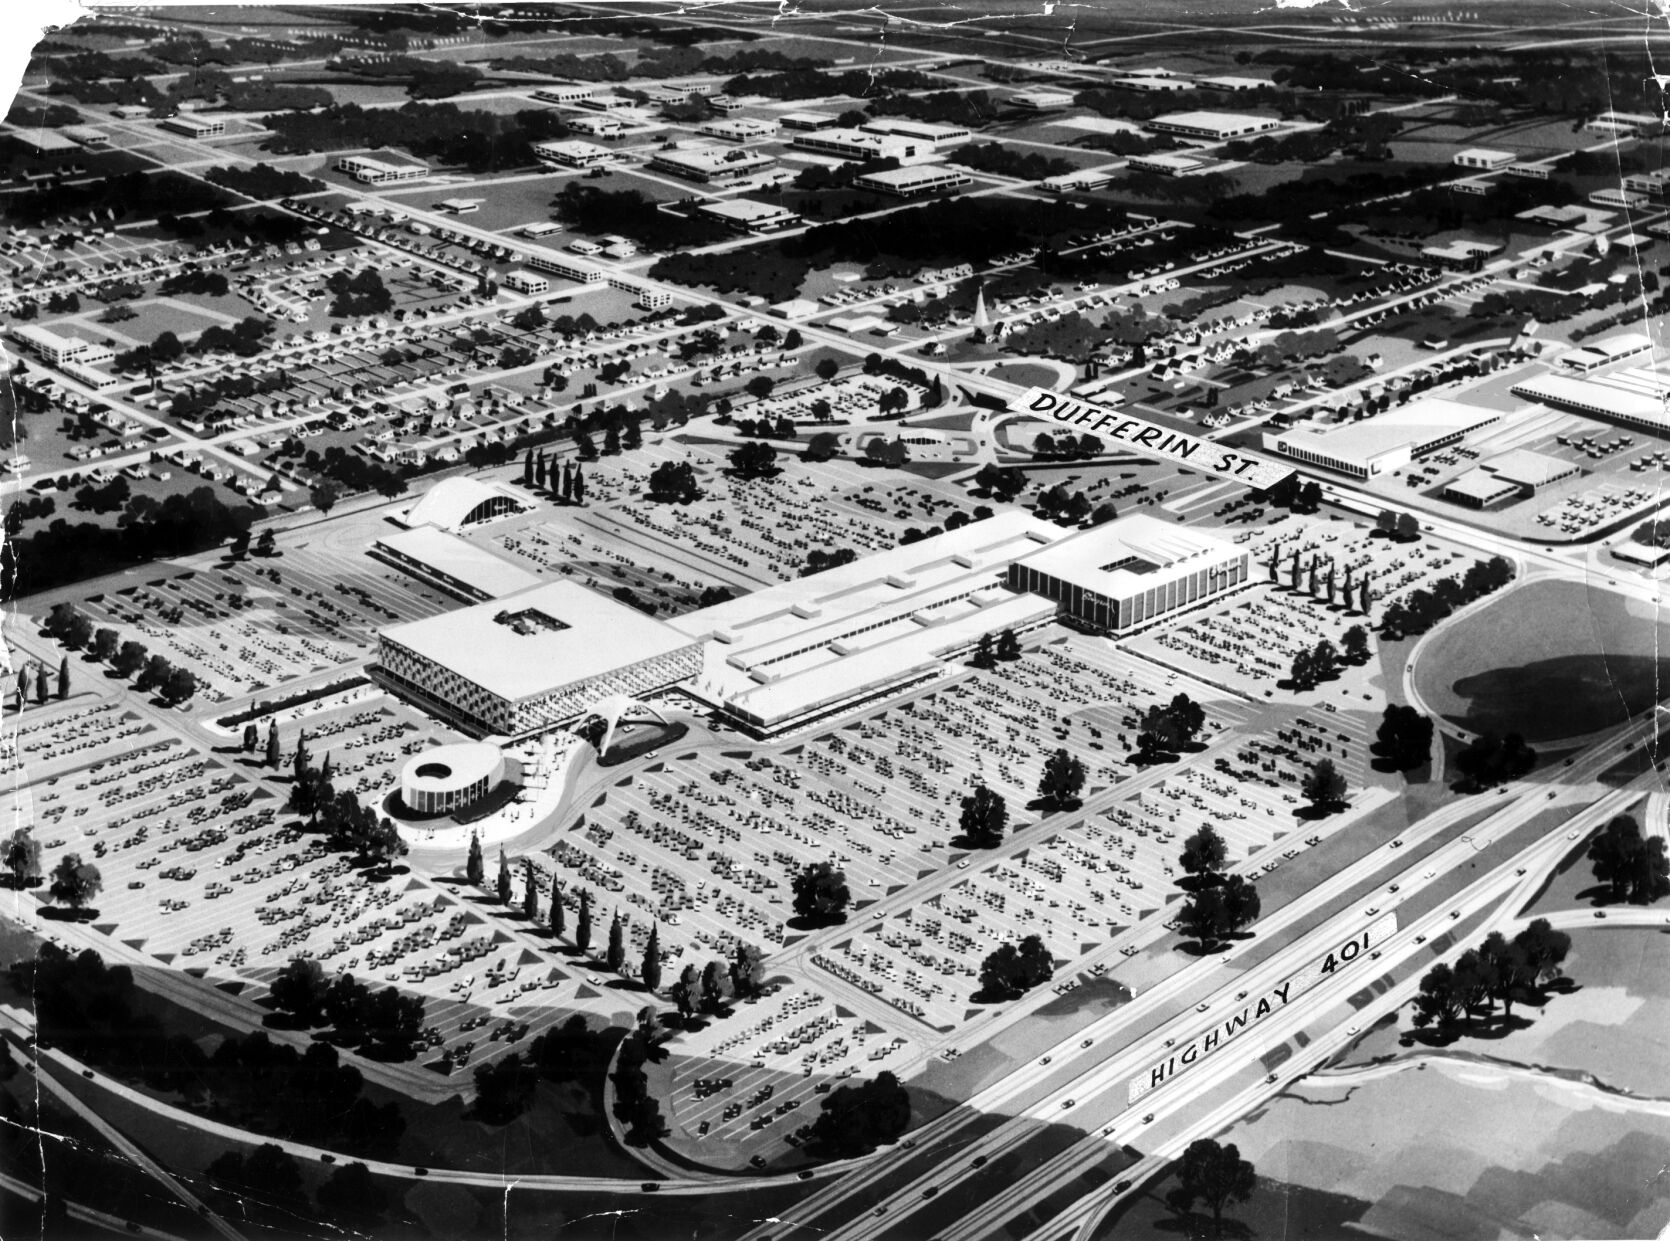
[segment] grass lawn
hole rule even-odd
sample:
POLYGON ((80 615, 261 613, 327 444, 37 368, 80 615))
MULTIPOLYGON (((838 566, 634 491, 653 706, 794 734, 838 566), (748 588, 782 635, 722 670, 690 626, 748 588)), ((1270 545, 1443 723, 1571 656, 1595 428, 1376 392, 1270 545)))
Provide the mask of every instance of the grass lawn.
POLYGON ((1441 631, 1420 653, 1415 670, 1416 686, 1427 704, 1452 723, 1473 731, 1519 732, 1532 743, 1575 737, 1620 724, 1665 698, 1670 661, 1658 652, 1670 642, 1670 626, 1654 624, 1647 609, 1614 593, 1578 582, 1538 581, 1508 591, 1477 612, 1441 631))

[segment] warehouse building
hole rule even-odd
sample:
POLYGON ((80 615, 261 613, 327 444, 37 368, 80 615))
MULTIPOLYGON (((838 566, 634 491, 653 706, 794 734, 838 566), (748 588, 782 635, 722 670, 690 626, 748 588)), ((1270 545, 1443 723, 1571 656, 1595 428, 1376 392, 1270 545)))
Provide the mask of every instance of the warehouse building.
POLYGON ((775 164, 775 157, 740 148, 703 145, 691 145, 656 152, 650 161, 650 168, 689 180, 703 183, 729 181, 775 164))
POLYGON ((1283 432, 1264 432, 1262 439, 1264 448, 1289 459, 1363 479, 1392 472, 1429 453, 1461 441, 1471 432, 1501 420, 1502 412, 1440 398, 1422 398, 1367 419, 1311 428, 1298 428, 1283 432))
POLYGON ((939 165, 919 165, 875 172, 855 178, 853 184, 857 187, 871 190, 902 198, 920 197, 972 184, 972 176, 960 170, 939 165))
POLYGON ((1191 111, 1162 115, 1147 122, 1145 127, 1155 132, 1175 134, 1185 137, 1213 141, 1222 141, 1275 130, 1281 125, 1278 119, 1258 115, 1211 111, 1191 111))
POLYGON ((424 178, 430 175, 430 167, 420 163, 396 163, 368 156, 347 156, 338 161, 336 168, 364 184, 385 184, 424 178))
POLYGON ((616 157, 612 150, 587 141, 579 140, 538 142, 532 145, 533 154, 542 162, 568 167, 587 168, 613 162, 616 157))
POLYGON ((1643 428, 1661 435, 1670 430, 1670 414, 1665 406, 1670 394, 1670 381, 1652 369, 1633 367, 1595 377, 1550 373, 1515 384, 1511 390, 1513 394, 1557 408, 1643 428))
POLYGON ((756 233, 773 232, 799 224, 802 220, 799 215, 781 206, 738 198, 699 204, 696 208, 698 213, 714 219, 739 232, 756 233))
POLYGON ((477 736, 525 737, 569 723, 616 694, 640 698, 695 676, 701 669, 701 642, 639 611, 571 582, 549 582, 482 604, 381 630, 374 676, 394 692, 477 736))
POLYGON ((834 128, 795 134, 791 142, 792 147, 849 161, 869 161, 886 158, 894 158, 904 162, 921 158, 933 152, 932 144, 923 140, 902 137, 889 134, 869 133, 855 128, 834 128))
POLYGON ((1134 515, 1071 535, 1011 565, 1007 574, 1011 589, 1041 595, 1058 603, 1063 615, 1100 631, 1119 632, 1143 625, 1169 613, 1218 596, 1248 582, 1249 553, 1222 539, 1147 515, 1134 515))

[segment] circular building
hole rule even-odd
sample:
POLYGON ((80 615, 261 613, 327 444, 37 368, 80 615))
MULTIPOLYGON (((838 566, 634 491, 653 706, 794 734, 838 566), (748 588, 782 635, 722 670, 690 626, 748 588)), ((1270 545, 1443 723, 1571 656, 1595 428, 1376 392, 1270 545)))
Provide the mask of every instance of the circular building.
POLYGON ((460 810, 483 798, 495 788, 505 775, 505 757, 499 747, 484 743, 460 743, 436 747, 414 756, 403 767, 400 778, 400 797, 406 808, 419 815, 445 814, 460 810))

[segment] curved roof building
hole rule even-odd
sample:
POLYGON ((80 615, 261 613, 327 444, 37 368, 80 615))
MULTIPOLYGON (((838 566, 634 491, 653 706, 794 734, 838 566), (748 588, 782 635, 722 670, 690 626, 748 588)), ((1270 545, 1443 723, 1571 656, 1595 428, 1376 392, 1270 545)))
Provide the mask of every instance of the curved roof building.
POLYGON ((409 528, 430 525, 446 531, 456 532, 474 524, 527 511, 533 506, 509 489, 462 477, 443 479, 423 495, 405 513, 401 521, 409 528))

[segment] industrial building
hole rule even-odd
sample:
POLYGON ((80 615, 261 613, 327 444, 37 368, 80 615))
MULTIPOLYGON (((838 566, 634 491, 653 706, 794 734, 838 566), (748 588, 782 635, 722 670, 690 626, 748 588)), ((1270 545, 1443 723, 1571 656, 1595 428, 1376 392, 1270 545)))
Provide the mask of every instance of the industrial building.
POLYGON ((1013 592, 1002 583, 1009 565, 1067 536, 1064 530, 1024 512, 1011 510, 964 527, 671 619, 668 624, 707 646, 699 674, 684 689, 751 731, 769 735, 798 727, 945 672, 947 662, 972 648, 984 634, 1037 627, 1055 618, 1056 606, 1049 600, 1013 592))
POLYGON ((940 165, 919 165, 880 171, 857 177, 853 183, 856 187, 875 191, 902 198, 914 198, 972 184, 972 177, 961 170, 940 165))
POLYGON ((586 168, 613 162, 616 157, 612 150, 587 141, 571 140, 540 142, 532 145, 533 154, 543 162, 557 164, 568 167, 586 168))
POLYGON ((1444 497, 1466 506, 1481 509, 1505 500, 1527 498, 1543 487, 1581 472, 1581 467, 1574 462, 1525 449, 1516 449, 1489 459, 1451 480, 1443 489, 1444 497))
POLYGON ((871 133, 851 128, 834 128, 798 133, 791 140, 792 147, 850 161, 868 161, 893 157, 903 162, 921 158, 933 151, 931 142, 888 134, 871 133))
POLYGON ((1176 134, 1184 137, 1214 141, 1222 141, 1275 130, 1281 123, 1278 119, 1256 115, 1211 111, 1191 111, 1161 115, 1145 123, 1145 127, 1155 132, 1176 134))
POLYGON ((772 122, 756 118, 732 117, 706 123, 698 129, 702 135, 719 139, 723 141, 738 143, 763 140, 775 136, 776 127, 772 122))
POLYGON ((222 135, 226 133, 226 122, 222 119, 210 119, 187 114, 182 114, 161 121, 159 127, 196 139, 222 135))
POLYGON ((1647 429, 1661 435, 1670 430, 1670 414, 1666 408, 1666 400, 1670 395, 1670 380, 1646 367, 1630 367, 1601 376, 1579 377, 1575 375, 1549 373, 1515 384, 1510 391, 1515 395, 1561 409, 1647 429))
POLYGON ((1263 448, 1286 458, 1363 479, 1394 471, 1427 454, 1464 439, 1471 432, 1501 420, 1502 412, 1440 398, 1421 398, 1368 419, 1262 434, 1263 448))
POLYGON ((1644 333, 1621 333, 1562 353, 1554 359, 1556 364, 1576 373, 1586 374, 1602 367, 1651 351, 1653 344, 1651 337, 1644 333))
POLYGON ((701 642, 643 613, 572 582, 547 582, 499 599, 382 630, 373 675, 392 690, 474 734, 518 738, 550 729, 578 718, 597 703, 619 694, 639 698, 695 676, 701 669, 701 642))
POLYGON ((1459 167, 1477 170, 1495 171, 1507 168, 1516 161, 1517 156, 1512 152, 1480 148, 1469 148, 1455 153, 1452 159, 1453 164, 1459 167))
POLYGON ((1008 102, 1011 106, 1036 112, 1064 109, 1073 105, 1075 97, 1069 92, 1050 90, 1035 90, 1016 93, 1008 98, 1008 102))
POLYGON ((420 163, 395 163, 368 156, 347 156, 338 161, 335 168, 366 184, 385 184, 424 178, 430 175, 430 167, 420 163))
POLYGON ((1064 616, 1106 632, 1120 632, 1232 590, 1248 581, 1249 553, 1222 539, 1148 515, 1135 515, 1075 533, 1009 566, 1008 575, 1010 589, 1041 595, 1058 603, 1064 616))
POLYGON ((734 179, 770 166, 776 162, 774 157, 755 151, 734 147, 722 147, 706 145, 690 145, 655 152, 650 161, 649 168, 697 182, 716 182, 734 179))
POLYGON ((696 210, 700 214, 716 220, 740 232, 773 232, 801 223, 801 216, 784 207, 740 198, 698 204, 696 210))
POLYGON ((936 148, 960 144, 970 139, 972 131, 965 127, 924 122, 894 117, 877 117, 860 126, 861 132, 881 135, 907 138, 929 143, 936 148))

